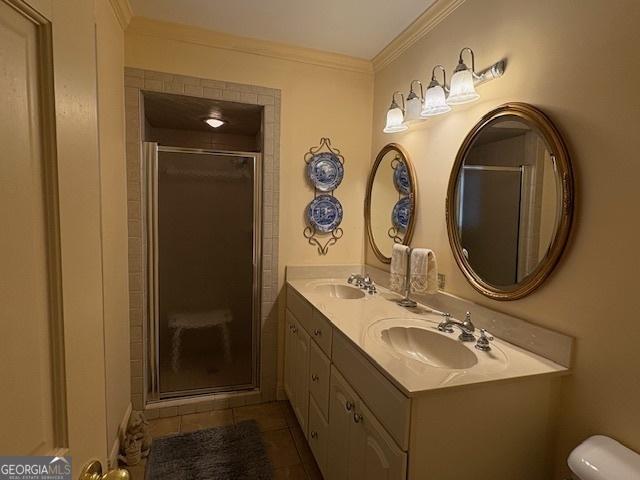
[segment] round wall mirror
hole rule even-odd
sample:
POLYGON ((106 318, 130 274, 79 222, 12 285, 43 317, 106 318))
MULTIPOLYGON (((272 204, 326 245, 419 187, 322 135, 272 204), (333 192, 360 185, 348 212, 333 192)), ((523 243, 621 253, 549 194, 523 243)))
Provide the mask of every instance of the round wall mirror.
POLYGON ((528 104, 512 103, 500 107, 486 114, 466 137, 457 155, 448 186, 446 217, 450 243, 457 263, 472 286, 485 295, 498 300, 513 300, 527 295, 537 288, 551 272, 561 255, 569 235, 573 212, 574 190, 572 168, 566 147, 558 131, 546 115, 528 104))
POLYGON ((369 242, 377 258, 384 263, 390 263, 393 243, 408 245, 411 239, 414 227, 416 210, 416 182, 414 169, 405 151, 398 144, 387 144, 378 154, 371 170, 368 181, 365 204, 365 220, 369 242))

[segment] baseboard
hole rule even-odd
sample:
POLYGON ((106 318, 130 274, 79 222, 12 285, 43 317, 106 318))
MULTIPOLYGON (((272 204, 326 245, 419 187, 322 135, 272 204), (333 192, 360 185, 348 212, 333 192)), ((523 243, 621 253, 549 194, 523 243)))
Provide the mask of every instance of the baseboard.
POLYGON ((129 403, 118 429, 118 433, 115 439, 109 454, 108 462, 109 464, 109 469, 117 468, 118 464, 118 456, 120 449, 121 441, 123 441, 132 411, 132 405, 133 404, 129 403))

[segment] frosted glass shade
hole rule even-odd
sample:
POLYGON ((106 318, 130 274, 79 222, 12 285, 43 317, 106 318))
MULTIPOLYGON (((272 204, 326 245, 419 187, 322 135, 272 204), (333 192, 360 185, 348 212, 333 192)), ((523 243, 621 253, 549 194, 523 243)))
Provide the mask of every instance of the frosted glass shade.
POLYGON ((424 104, 421 112, 421 116, 424 117, 432 116, 442 114, 451 111, 451 107, 447 104, 445 92, 443 87, 438 84, 427 89, 424 104))
POLYGON ((385 128, 383 130, 384 133, 392 133, 401 132, 407 130, 408 126, 404 124, 404 116, 401 108, 397 107, 389 108, 387 115, 385 128))
POLYGON ((224 124, 225 122, 222 120, 215 118, 210 118, 205 120, 205 122, 209 125, 214 128, 218 128, 224 124))
POLYGON ((455 72, 452 77, 450 91, 447 101, 448 105, 457 105, 471 102, 477 100, 479 96, 475 89, 474 85, 473 74, 469 69, 465 68, 455 72))
POLYGON ((407 123, 414 122, 421 119, 421 115, 422 103, 419 97, 416 96, 406 101, 406 109, 405 113, 404 122, 407 123))

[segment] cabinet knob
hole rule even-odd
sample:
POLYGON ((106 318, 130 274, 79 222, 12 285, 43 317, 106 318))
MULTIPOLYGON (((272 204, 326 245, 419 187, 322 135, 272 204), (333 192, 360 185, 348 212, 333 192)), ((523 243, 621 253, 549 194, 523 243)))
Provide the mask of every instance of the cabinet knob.
POLYGON ((297 329, 298 330, 296 326, 295 325, 291 325, 291 331, 293 334, 297 333, 297 329))
POLYGON ((317 439, 318 435, 316 431, 312 431, 310 434, 311 438, 313 439, 317 439))
POLYGON ((363 417, 357 413, 355 412, 354 411, 353 417, 354 423, 359 423, 363 421, 363 417))
POLYGON ((322 334, 321 330, 317 329, 316 328, 313 332, 314 336, 321 336, 322 334))
POLYGON ((352 402, 347 400, 345 404, 345 407, 347 411, 351 411, 353 409, 354 405, 352 402))
POLYGON ((319 376, 316 374, 312 374, 311 378, 313 382, 317 382, 319 380, 319 376))

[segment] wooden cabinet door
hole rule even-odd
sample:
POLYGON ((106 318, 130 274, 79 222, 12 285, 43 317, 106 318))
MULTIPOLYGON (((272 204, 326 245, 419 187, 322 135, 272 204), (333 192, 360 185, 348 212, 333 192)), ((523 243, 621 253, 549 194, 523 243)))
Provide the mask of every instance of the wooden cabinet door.
POLYGON ((327 459, 328 480, 345 480, 349 479, 350 447, 350 431, 353 424, 353 411, 357 397, 344 379, 334 367, 332 367, 330 384, 329 429, 329 443, 327 459))

